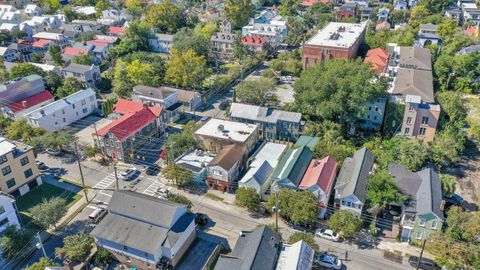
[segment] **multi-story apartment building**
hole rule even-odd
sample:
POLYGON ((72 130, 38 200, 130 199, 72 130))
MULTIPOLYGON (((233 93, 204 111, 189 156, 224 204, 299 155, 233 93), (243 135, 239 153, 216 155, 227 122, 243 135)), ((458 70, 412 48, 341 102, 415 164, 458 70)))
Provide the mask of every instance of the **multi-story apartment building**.
POLYGON ((21 196, 25 194, 32 189, 43 183, 35 161, 35 158, 32 147, 19 142, 10 141, 0 136, 0 191, 10 194, 16 197, 21 196))
POLYGON ((25 115, 30 125, 34 127, 39 127, 52 132, 57 131, 64 127, 89 115, 97 109, 98 105, 95 91, 90 88, 83 90, 81 90, 71 95, 48 104, 33 111, 25 115))
POLYGON ((119 99, 114 107, 114 111, 119 117, 108 125, 99 130, 93 134, 96 145, 104 150, 106 155, 113 158, 124 161, 134 161, 135 158, 138 158, 135 151, 143 146, 147 143, 164 134, 165 126, 165 122, 161 121, 161 116, 163 108, 160 106, 148 106, 138 102, 123 99, 119 99))
POLYGON ((435 135, 436 129, 440 115, 441 110, 439 105, 436 105, 422 102, 422 100, 420 96, 407 95, 405 103, 406 104, 402 126, 402 130, 401 135, 406 136, 410 138, 418 138, 423 140, 427 142, 433 141, 435 135))
POLYGON ((285 20, 279 15, 275 16, 264 20, 252 19, 248 25, 242 27, 242 36, 253 36, 257 38, 264 38, 268 44, 269 44, 273 47, 277 47, 287 38, 288 32, 288 28, 285 20))
POLYGON ((10 195, 0 191, 0 234, 3 234, 3 232, 7 227, 12 225, 20 228, 22 225, 20 217, 15 201, 14 197, 10 195))
POLYGON ((220 31, 213 34, 211 38, 211 42, 210 53, 213 57, 215 59, 230 60, 233 56, 233 48, 236 36, 232 31, 232 27, 229 21, 224 20, 220 24, 220 31))
POLYGON ((321 30, 318 33, 305 43, 303 50, 303 65, 305 69, 316 64, 330 59, 337 58, 351 59, 356 57, 359 47, 363 40, 365 35, 366 24, 359 24, 345 23, 331 22, 321 30))
POLYGON ((230 110, 230 119, 234 121, 258 125, 259 129, 259 135, 264 139, 280 139, 292 141, 296 141, 304 132, 305 121, 302 121, 302 114, 300 113, 278 110, 270 108, 238 103, 232 103, 230 110))

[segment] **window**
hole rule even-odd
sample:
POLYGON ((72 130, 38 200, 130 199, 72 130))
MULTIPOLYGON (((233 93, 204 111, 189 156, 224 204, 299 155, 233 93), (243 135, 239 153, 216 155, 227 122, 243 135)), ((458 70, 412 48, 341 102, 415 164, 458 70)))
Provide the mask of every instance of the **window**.
POLYGON ((405 128, 404 133, 405 134, 409 134, 409 128, 405 128))
POLYGON ((417 232, 416 238, 420 240, 423 238, 423 234, 420 230, 419 232, 417 232))
POLYGON ((29 163, 29 161, 28 157, 24 157, 20 159, 21 165, 23 166, 29 163))
POLYGON ((123 247, 124 250, 128 250, 128 248, 125 244, 123 247))
POLYGON ((410 104, 409 107, 409 111, 414 111, 414 104, 410 104))
POLYGON ((65 123, 66 122, 66 118, 63 118, 63 122, 65 123))
POLYGON ((0 221, 0 227, 1 227, 8 223, 9 222, 8 218, 6 218, 0 221))
POLYGON ((350 207, 351 207, 351 202, 347 202, 347 206, 350 207))
POLYGON ((421 217, 419 225, 421 226, 425 226, 426 222, 426 219, 422 218, 421 217))
POLYGON ((345 201, 342 201, 341 204, 345 206, 346 205, 345 201))
POLYGON ((15 180, 13 179, 15 178, 12 178, 6 181, 6 183, 8 188, 11 188, 15 186, 16 184, 15 180))
POLYGON ((424 117, 426 116, 422 117, 422 123, 421 121, 422 125, 427 125, 429 120, 429 117, 424 117))
POLYGON ((88 109, 87 108, 83 108, 82 111, 83 113, 87 113, 88 111, 88 109))
POLYGON ((406 122, 407 124, 411 124, 412 120, 412 117, 407 117, 407 121, 406 122))
POLYGON ((222 175, 221 171, 217 170, 213 170, 213 174, 216 175, 221 176, 222 175))
POLYGON ((419 133, 420 136, 424 136, 426 132, 426 128, 420 128, 419 133))
POLYGON ((25 178, 28 178, 32 176, 33 174, 32 169, 27 169, 29 170, 24 171, 25 178))
POLYGON ((372 108, 371 105, 368 109, 369 110, 373 109, 372 108))
POLYGON ((2 206, 0 206, 0 214, 3 214, 5 212, 5 208, 2 206))
POLYGON ((379 108, 377 106, 375 109, 376 112, 379 112, 379 108))
POLYGON ((72 108, 75 109, 75 104, 72 104, 72 108))
POLYGON ((4 176, 9 174, 10 172, 11 174, 11 170, 10 166, 6 166, 6 167, 2 169, 2 173, 4 176))
POLYGON ((0 164, 2 164, 6 162, 7 162, 7 156, 6 155, 2 155, 1 157, 0 155, 0 164))
POLYGON ((437 225, 437 221, 435 220, 433 221, 432 222, 431 227, 432 229, 436 229, 437 225))

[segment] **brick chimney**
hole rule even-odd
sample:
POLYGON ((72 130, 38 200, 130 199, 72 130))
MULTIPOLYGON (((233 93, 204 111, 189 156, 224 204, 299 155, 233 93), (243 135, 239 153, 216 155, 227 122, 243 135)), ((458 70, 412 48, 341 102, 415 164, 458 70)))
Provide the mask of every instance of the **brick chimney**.
POLYGON ((27 101, 25 100, 23 101, 22 102, 22 106, 25 108, 27 108, 27 101))
POLYGON ((74 270, 73 264, 69 259, 65 259, 64 262, 64 269, 67 270, 74 270))

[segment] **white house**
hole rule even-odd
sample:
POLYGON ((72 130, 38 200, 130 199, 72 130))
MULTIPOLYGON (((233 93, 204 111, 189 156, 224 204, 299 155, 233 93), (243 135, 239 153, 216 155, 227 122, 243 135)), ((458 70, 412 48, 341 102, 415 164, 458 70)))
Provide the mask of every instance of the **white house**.
POLYGON ((0 236, 6 228, 10 225, 14 225, 19 228, 22 226, 21 223, 18 211, 16 206, 14 197, 8 194, 4 193, 0 191, 0 236))
POLYGON ((149 43, 151 47, 154 52, 163 53, 170 53, 170 51, 173 45, 173 35, 169 34, 156 34, 150 37, 149 38, 149 43))
POLYGON ((46 32, 39 32, 35 34, 34 33, 33 38, 38 39, 40 39, 52 41, 56 44, 58 45, 62 48, 66 47, 70 43, 67 37, 66 38, 63 34, 46 32))
POLYGON ((195 215, 187 210, 186 206, 144 194, 125 190, 114 192, 108 207, 108 213, 100 222, 91 233, 95 240, 97 246, 108 249, 113 255, 120 262, 139 269, 155 269, 158 262, 164 257, 168 259, 170 265, 175 267, 195 239, 195 215))
POLYGON ((313 264, 315 252, 305 241, 301 240, 297 242, 292 244, 282 244, 282 246, 276 268, 276 270, 311 270, 313 264))
POLYGON ((29 18, 31 18, 35 16, 42 16, 43 14, 43 10, 38 6, 34 4, 27 4, 23 10, 24 14, 29 18))
POLYGON ((21 15, 20 11, 8 11, 2 13, 0 19, 1 22, 6 23, 19 24, 21 21, 21 15))
POLYGON ((71 95, 46 105, 24 116, 28 119, 29 124, 35 127, 40 127, 52 132, 57 131, 64 127, 89 115, 98 108, 95 90, 90 88, 83 90, 81 90, 71 95))

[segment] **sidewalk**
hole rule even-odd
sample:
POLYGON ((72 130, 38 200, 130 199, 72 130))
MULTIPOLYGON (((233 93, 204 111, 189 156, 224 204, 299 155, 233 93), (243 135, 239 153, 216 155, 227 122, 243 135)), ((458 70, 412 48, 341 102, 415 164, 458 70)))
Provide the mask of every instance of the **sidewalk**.
MULTIPOLYGON (((415 256, 419 256, 421 251, 421 247, 412 246, 405 242, 398 242, 397 240, 393 239, 386 239, 382 238, 378 244, 377 249, 388 251, 396 253, 401 253, 402 256, 407 257, 411 256, 411 255, 415 256)), ((426 251, 424 251, 423 256, 424 257, 433 259, 435 257, 426 251)))

